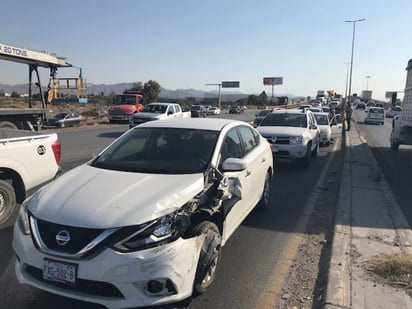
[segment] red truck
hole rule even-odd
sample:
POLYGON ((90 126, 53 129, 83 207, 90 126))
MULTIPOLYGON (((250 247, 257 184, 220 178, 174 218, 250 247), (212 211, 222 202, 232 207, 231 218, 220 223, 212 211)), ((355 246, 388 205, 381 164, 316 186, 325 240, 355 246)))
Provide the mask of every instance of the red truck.
POLYGON ((130 116, 138 112, 142 111, 144 107, 143 100, 143 93, 136 91, 129 91, 125 90, 123 94, 115 95, 113 99, 113 106, 109 110, 108 115, 109 113, 109 119, 110 123, 128 123, 130 116))

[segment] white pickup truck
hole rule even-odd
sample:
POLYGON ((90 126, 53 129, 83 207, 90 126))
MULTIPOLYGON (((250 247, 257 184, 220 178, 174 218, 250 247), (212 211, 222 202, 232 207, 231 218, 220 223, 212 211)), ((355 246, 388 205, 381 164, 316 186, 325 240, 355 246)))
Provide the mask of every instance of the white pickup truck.
POLYGON ((60 170, 61 146, 56 133, 46 134, 38 132, 0 128, 0 228, 7 224, 13 213, 17 204, 21 204, 27 196, 27 191, 40 185, 54 178, 60 170))
POLYGON ((175 103, 167 103, 157 102, 155 103, 151 103, 145 106, 145 107, 141 112, 133 114, 130 118, 129 123, 130 128, 148 121, 158 120, 162 120, 170 118, 191 118, 191 112, 183 112, 181 106, 175 103))

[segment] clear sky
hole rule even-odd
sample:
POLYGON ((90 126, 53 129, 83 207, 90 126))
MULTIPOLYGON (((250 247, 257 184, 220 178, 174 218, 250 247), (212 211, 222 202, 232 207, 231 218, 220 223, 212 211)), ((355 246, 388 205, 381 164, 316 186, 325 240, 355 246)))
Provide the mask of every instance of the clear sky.
MULTIPOLYGON (((223 81, 240 81, 239 92, 260 94, 263 90, 271 94, 271 86, 263 86, 263 77, 283 77, 283 85, 275 87, 275 94, 288 93, 300 96, 315 96, 318 89, 333 89, 340 93, 345 94, 348 67, 351 57, 353 23, 344 23, 345 20, 367 19, 356 24, 355 45, 353 63, 352 92, 359 93, 368 86, 376 99, 384 99, 385 91, 403 91, 405 86, 407 61, 412 58, 412 0, 383 1, 379 0, 296 0, 292 1, 272 0, 77 0, 66 1, 46 0, 2 0, 0 43, 35 50, 45 50, 67 58, 68 62, 83 68, 83 74, 89 83, 102 84, 155 80, 163 87, 170 90, 191 88, 201 90, 215 90, 208 83, 219 83, 223 81)), ((28 83, 28 70, 26 65, 0 60, 0 83, 13 85, 28 83)), ((79 71, 72 69, 60 69, 57 77, 76 77, 79 71)), ((47 85, 48 71, 43 69, 42 84, 47 85)))

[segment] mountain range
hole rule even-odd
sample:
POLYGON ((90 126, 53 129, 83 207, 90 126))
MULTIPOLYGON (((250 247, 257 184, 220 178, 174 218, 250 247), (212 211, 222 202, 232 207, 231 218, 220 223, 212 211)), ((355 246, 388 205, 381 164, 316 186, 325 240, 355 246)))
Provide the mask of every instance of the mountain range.
MULTIPOLYGON (((190 97, 199 98, 212 98, 217 97, 217 91, 205 91, 193 89, 183 89, 169 90, 161 87, 160 97, 171 99, 178 99, 190 97)), ((102 95, 108 96, 114 94, 120 94, 125 90, 133 87, 134 83, 130 82, 131 83, 103 84, 97 84, 87 83, 87 94, 102 95)), ((15 92, 21 94, 28 93, 29 88, 29 84, 10 85, 4 84, 0 84, 0 93, 10 93, 15 92)), ((221 92, 221 99, 224 101, 231 101, 233 102, 251 95, 235 91, 230 91, 226 90, 221 92)), ((32 86, 32 90, 36 93, 37 89, 32 86)), ((285 96, 294 97, 294 95, 289 95, 285 94, 285 96)), ((42 88, 46 90, 46 86, 42 88)))

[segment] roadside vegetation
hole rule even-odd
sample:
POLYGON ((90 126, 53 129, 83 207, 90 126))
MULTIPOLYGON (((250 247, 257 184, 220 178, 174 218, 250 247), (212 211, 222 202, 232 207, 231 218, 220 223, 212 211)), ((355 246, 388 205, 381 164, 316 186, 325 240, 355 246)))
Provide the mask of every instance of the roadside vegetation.
POLYGON ((386 283, 390 285, 397 286, 405 287, 409 290, 409 294, 412 294, 412 255, 408 255, 396 255, 386 256, 378 258, 373 259, 367 262, 365 266, 368 271, 381 279, 386 283))

